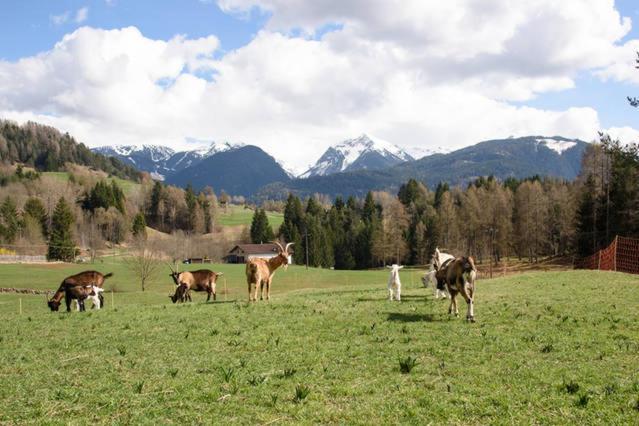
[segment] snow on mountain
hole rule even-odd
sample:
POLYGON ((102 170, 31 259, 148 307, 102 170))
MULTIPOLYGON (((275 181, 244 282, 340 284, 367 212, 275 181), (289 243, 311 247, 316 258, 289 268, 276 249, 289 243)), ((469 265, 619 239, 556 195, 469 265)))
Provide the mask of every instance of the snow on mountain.
POLYGON ((414 146, 405 148, 405 151, 415 159, 419 159, 423 158, 427 156, 438 154, 445 154, 451 152, 451 150, 447 148, 441 147, 443 146, 431 147, 414 146))
POLYGON ((544 145, 548 148, 556 152, 560 155, 565 151, 577 145, 576 141, 567 140, 562 138, 561 139, 549 138, 544 139, 537 139, 537 143, 544 145))
POLYGON ((169 147, 157 145, 126 145, 97 147, 91 150, 108 156, 112 156, 134 166, 140 170, 149 172, 154 179, 163 181, 165 177, 176 172, 195 165, 204 159, 219 153, 239 148, 244 144, 233 144, 229 142, 211 142, 194 149, 181 151, 177 152, 169 147))
POLYGON ((339 172, 350 171, 365 169, 378 169, 391 166, 403 162, 413 160, 413 157, 403 150, 395 145, 377 138, 374 140, 363 134, 357 138, 346 140, 327 149, 317 162, 299 177, 304 178, 315 176, 322 176, 339 172))

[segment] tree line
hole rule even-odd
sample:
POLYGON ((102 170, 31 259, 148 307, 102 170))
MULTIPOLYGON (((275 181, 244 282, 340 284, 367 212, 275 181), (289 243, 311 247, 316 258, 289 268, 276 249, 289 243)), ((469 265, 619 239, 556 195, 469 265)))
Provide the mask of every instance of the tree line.
MULTIPOLYGON (((524 179, 509 178, 502 182, 490 176, 478 178, 465 188, 450 188, 448 184, 440 183, 433 192, 413 178, 401 186, 397 194, 370 191, 363 200, 350 197, 345 201, 339 196, 330 204, 318 196, 303 200, 290 193, 284 209, 284 221, 277 235, 285 241, 295 243, 295 263, 306 263, 306 255, 311 266, 345 269, 361 269, 397 263, 422 265, 428 263, 436 246, 454 253, 473 255, 480 262, 491 261, 498 262, 504 257, 515 257, 536 263, 541 256, 588 255, 608 245, 616 235, 639 237, 639 157, 637 145, 623 145, 602 134, 601 141, 588 147, 583 158, 582 172, 574 182, 536 176, 524 179)), ((264 211, 256 210, 251 229, 251 240, 256 243, 266 241, 273 234, 264 211)))

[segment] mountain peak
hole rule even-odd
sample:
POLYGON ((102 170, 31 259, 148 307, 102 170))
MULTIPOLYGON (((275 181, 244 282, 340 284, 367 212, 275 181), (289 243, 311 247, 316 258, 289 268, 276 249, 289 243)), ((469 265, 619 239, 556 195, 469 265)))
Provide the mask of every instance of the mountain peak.
POLYGON ((368 169, 378 169, 391 166, 403 162, 412 160, 413 158, 400 148, 386 141, 377 138, 373 139, 364 133, 355 138, 345 140, 333 146, 329 147, 315 165, 311 167, 299 177, 304 178, 315 176, 321 176, 341 172, 368 169))

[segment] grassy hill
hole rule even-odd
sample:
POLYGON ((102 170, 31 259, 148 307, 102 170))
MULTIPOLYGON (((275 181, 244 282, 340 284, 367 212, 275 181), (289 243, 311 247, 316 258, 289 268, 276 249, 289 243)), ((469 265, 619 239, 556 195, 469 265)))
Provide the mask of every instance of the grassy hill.
MULTIPOLYGON (((230 205, 227 209, 221 208, 218 211, 218 215, 217 224, 224 226, 231 226, 246 225, 250 226, 253 218, 254 210, 250 209, 246 209, 242 206, 230 205)), ((271 226, 276 233, 284 218, 282 213, 272 212, 267 212, 267 217, 271 226)))
MULTIPOLYGON (((166 296, 173 286, 164 274, 152 283, 150 292, 138 292, 133 278, 118 259, 95 268, 117 274, 107 282, 107 289, 116 288, 114 310, 109 293, 106 310, 72 314, 47 312, 43 296, 0 295, 0 374, 4 382, 0 394, 0 422, 201 423, 459 423, 634 424, 639 416, 639 374, 636 361, 639 342, 639 276, 587 271, 532 273, 478 282, 475 325, 446 315, 447 302, 433 300, 431 291, 418 288, 416 271, 402 270, 403 302, 388 302, 385 289, 386 271, 345 272, 294 267, 276 273, 271 303, 247 304, 242 265, 214 265, 212 269, 225 271, 228 295, 218 294, 218 302, 205 304, 203 295, 195 295, 193 304, 171 305, 166 296), (401 373, 399 360, 415 357, 417 363, 409 374, 401 373), (23 302, 23 315, 18 315, 18 299, 23 302)), ((17 286, 53 289, 66 274, 85 268, 75 265, 25 266, 0 264, 0 281, 17 286)))

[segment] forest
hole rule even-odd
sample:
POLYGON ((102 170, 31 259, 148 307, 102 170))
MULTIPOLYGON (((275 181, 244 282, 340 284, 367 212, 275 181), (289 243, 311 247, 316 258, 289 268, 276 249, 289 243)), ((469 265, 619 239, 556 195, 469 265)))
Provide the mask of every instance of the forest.
MULTIPOLYGON (((197 256, 220 260, 234 244, 249 242, 260 243, 278 238, 295 244, 295 261, 317 267, 344 269, 366 269, 393 263, 427 265, 435 246, 456 254, 471 254, 481 263, 515 257, 532 263, 546 256, 586 256, 607 245, 617 235, 639 237, 639 157, 637 145, 622 145, 603 134, 599 143, 590 144, 584 153, 580 175, 573 182, 537 176, 501 181, 490 176, 477 178, 466 187, 451 187, 442 181, 433 191, 413 178, 401 185, 398 193, 370 192, 363 198, 329 199, 319 193, 304 199, 291 193, 285 202, 264 200, 257 204, 207 187, 197 193, 190 184, 184 189, 154 181, 144 175, 136 182, 118 179, 117 175, 69 162, 65 162, 64 173, 51 173, 30 164, 4 165, 0 171, 0 244, 4 252, 45 255, 52 260, 94 259, 106 250, 127 249, 142 241, 154 246, 168 258, 176 259, 197 256), (252 223, 233 228, 232 232, 219 224, 219 216, 232 205, 254 211, 252 223), (279 229, 273 229, 265 211, 281 211, 285 219, 279 229)), ((20 154, 22 158, 37 158, 32 155, 20 154)))

